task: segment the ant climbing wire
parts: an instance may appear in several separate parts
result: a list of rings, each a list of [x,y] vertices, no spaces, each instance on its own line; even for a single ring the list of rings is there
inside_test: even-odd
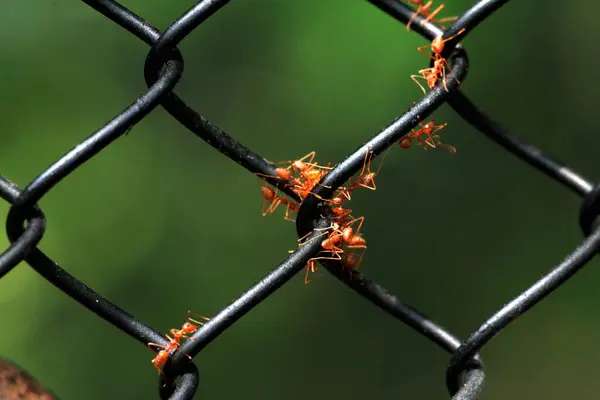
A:
[[[443,3],[437,8],[432,12],[431,11],[433,4],[433,0],[426,3],[422,0],[407,0],[418,8],[416,10],[412,15],[409,21],[406,26],[408,31],[410,30],[410,26],[417,15],[421,15],[425,18],[420,24],[422,27],[426,22],[430,21],[439,25],[442,29],[446,29],[441,23],[453,21],[457,20],[458,17],[449,17],[436,20],[432,19],[446,6]]]
[[[182,325],[181,329],[171,329],[170,332],[173,336],[165,335],[168,340],[168,344],[165,346],[154,343],[148,343],[147,346],[151,348],[155,347],[161,349],[151,361],[153,365],[157,368],[159,374],[162,374],[162,369],[171,355],[176,351],[180,351],[179,349],[182,339],[189,339],[188,335],[194,333],[199,329],[197,325],[202,326],[204,323],[189,317],[190,313],[197,315],[208,322],[209,318],[188,311],[188,316],[186,322]],[[190,360],[193,360],[188,354],[184,353]]]
[[[435,37],[430,45],[418,47],[417,50],[431,59],[434,60],[433,67],[422,69],[418,71],[418,75],[411,75],[411,79],[420,87],[424,94],[426,94],[426,90],[417,79],[424,79],[430,89],[434,88],[440,78],[446,91],[448,91],[446,79],[446,68],[451,73],[452,71],[450,66],[446,59],[440,56],[444,49],[445,43],[465,32],[465,27],[456,34],[446,39],[442,39],[442,34]],[[422,50],[430,48],[433,54],[433,55],[427,53]],[[457,78],[457,83],[460,83]]]

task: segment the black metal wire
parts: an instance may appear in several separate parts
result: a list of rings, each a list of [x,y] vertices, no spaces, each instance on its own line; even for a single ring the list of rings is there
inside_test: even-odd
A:
[[[25,215],[24,219],[28,221],[28,225],[18,237],[15,241],[11,243],[10,247],[0,255],[0,278],[6,275],[14,267],[26,257],[29,253],[40,241],[45,231],[45,217],[39,208],[35,206],[29,215]],[[4,178],[0,176],[0,197],[6,201],[11,203],[12,196],[15,192],[16,186]]]
[[[467,53],[459,42],[509,0],[481,0],[466,10],[447,31],[417,16],[412,29],[430,41],[441,34],[445,39],[465,29],[462,34],[447,43],[442,54],[452,64],[452,71],[447,77],[448,92],[439,84],[381,131],[365,142],[331,170],[300,206],[296,227],[299,237],[308,237],[301,246],[255,284],[211,319],[172,355],[159,376],[159,394],[162,399],[191,399],[198,388],[200,377],[196,366],[186,355],[193,357],[229,327],[281,287],[305,266],[321,249],[320,237],[331,225],[322,210],[328,198],[360,169],[367,151],[378,156],[395,144],[446,101],[464,119],[485,135],[521,159],[584,197],[580,212],[580,224],[586,238],[565,260],[495,314],[463,342],[419,311],[403,302],[383,287],[356,271],[350,276],[335,262],[323,262],[330,273],[373,304],[410,327],[452,355],[446,374],[446,383],[453,400],[475,400],[483,388],[485,375],[478,351],[513,320],[524,313],[565,282],[587,263],[600,250],[600,228],[596,228],[596,220],[600,210],[600,185],[596,185],[508,131],[483,113],[459,89],[459,82],[464,82],[469,66]],[[285,181],[275,178],[275,166],[231,137],[186,104],[173,91],[183,72],[184,62],[177,45],[231,0],[200,0],[162,33],[146,21],[118,3],[110,0],[81,0],[150,46],[143,72],[149,90],[121,113],[58,160],[22,190],[5,178],[0,177],[0,197],[12,205],[7,217],[6,229],[11,245],[0,256],[0,279],[23,260],[63,292],[119,329],[145,345],[149,342],[167,345],[166,338],[146,324],[136,319],[66,272],[36,247],[44,236],[46,219],[36,203],[69,174],[128,131],[160,104],[168,113],[197,136],[253,174],[278,187],[296,201],[300,200]],[[405,25],[415,11],[398,0],[367,0],[373,5]]]
[[[564,261],[516,298],[507,304],[476,331],[454,352],[447,371],[447,385],[452,394],[459,390],[458,376],[464,369],[465,362],[493,337],[509,324],[513,320],[527,311],[533,306],[564,283],[583,267],[600,250],[600,228],[585,239],[582,244],[566,257]]]

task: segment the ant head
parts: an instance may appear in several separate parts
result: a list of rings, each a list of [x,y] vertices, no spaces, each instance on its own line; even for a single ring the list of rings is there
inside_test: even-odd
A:
[[[197,327],[191,323],[190,322],[186,322],[182,325],[182,329],[181,330],[186,333],[196,332],[197,331]]]
[[[432,52],[436,54],[441,54],[444,48],[444,40],[442,39],[442,35],[439,35],[434,38],[431,45]]]
[[[402,137],[399,142],[399,146],[406,149],[411,147],[411,139],[408,137]]]

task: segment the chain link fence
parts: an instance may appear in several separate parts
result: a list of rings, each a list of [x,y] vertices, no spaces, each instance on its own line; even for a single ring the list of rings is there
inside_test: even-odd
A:
[[[594,223],[600,209],[600,188],[559,162],[548,157],[535,147],[524,142],[484,114],[460,91],[458,82],[464,81],[469,66],[466,50],[458,43],[508,0],[482,0],[464,12],[445,33],[429,21],[420,26],[423,17],[417,17],[411,28],[430,41],[440,34],[450,37],[465,29],[461,36],[447,43],[443,55],[448,57],[453,70],[447,77],[448,92],[440,83],[402,115],[359,147],[326,175],[321,183],[301,204],[296,223],[298,236],[309,240],[322,234],[332,224],[319,212],[324,203],[319,198],[331,198],[334,191],[361,169],[366,151],[371,149],[376,157],[396,143],[443,104],[447,103],[465,120],[497,144],[584,198],[580,213],[580,225],[586,237],[560,264],[503,307],[463,341],[358,271],[348,276],[336,262],[323,262],[329,272],[360,295],[427,338],[451,355],[446,376],[446,386],[453,399],[476,399],[484,386],[484,369],[478,351],[513,320],[524,313],[565,282],[590,260],[600,248],[600,231]],[[161,33],[147,22],[118,3],[107,0],[83,0],[91,7],[150,46],[144,70],[148,91],[113,119],[67,153],[23,189],[19,188],[4,177],[0,177],[0,196],[11,205],[6,226],[11,245],[0,255],[0,278],[23,260],[47,280],[75,300],[145,346],[149,342],[167,345],[167,340],[163,335],[121,309],[68,273],[36,247],[44,235],[46,220],[37,203],[64,178],[127,132],[160,105],[174,118],[196,135],[253,174],[260,174],[265,180],[296,200],[298,196],[283,182],[275,178],[275,166],[228,135],[184,103],[174,91],[183,71],[183,58],[176,46],[192,31],[227,4],[230,0],[205,0],[199,2]],[[251,309],[271,295],[305,267],[308,261],[320,252],[321,240],[312,240],[295,250],[259,282],[250,288],[210,320],[171,356],[159,378],[160,398],[187,399],[194,397],[199,384],[199,370],[185,355],[195,357],[210,343]],[[368,0],[376,7],[405,25],[413,15],[413,9],[398,0]]]

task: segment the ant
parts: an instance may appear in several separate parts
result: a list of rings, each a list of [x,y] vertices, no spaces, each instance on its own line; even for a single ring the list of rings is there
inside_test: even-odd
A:
[[[355,179],[347,190],[348,194],[347,198],[349,198],[349,194],[355,190],[360,187],[375,191],[376,187],[374,179],[379,173],[389,149],[385,152],[383,156],[380,164],[376,172],[372,172],[370,168],[373,155],[373,151],[369,152],[367,147],[367,152],[360,175]],[[369,171],[365,174],[365,168]]]
[[[341,258],[341,262],[343,267],[350,272],[350,277],[352,272],[352,271],[358,269],[361,263],[364,256],[365,250],[360,255],[356,253],[344,253]],[[308,261],[306,265],[305,285],[311,282],[308,278],[310,273],[315,273],[319,268],[317,263],[317,259],[329,259],[325,257],[319,258],[313,258]]]
[[[262,215],[265,216],[269,213],[273,213],[277,209],[279,205],[284,204],[286,205],[286,213],[284,219],[291,221],[295,221],[289,217],[290,215],[298,210],[298,205],[294,202],[282,196],[278,196],[276,191],[265,185],[261,187],[262,194],[264,199],[262,209]],[[270,201],[271,202],[268,208],[265,210],[266,204]]]
[[[188,311],[188,321],[183,324],[181,329],[171,329],[170,332],[173,336],[173,339],[169,335],[165,335],[169,341],[166,346],[154,343],[149,343],[147,344],[149,348],[154,347],[164,349],[159,351],[155,358],[151,362],[157,369],[160,375],[162,373],[162,369],[166,363],[171,354],[178,350],[179,350],[180,343],[183,338],[188,338],[187,334],[196,332],[199,328],[192,323],[195,323],[199,325],[205,325],[201,322],[193,319],[189,317],[192,312]],[[208,322],[209,318],[199,315],[198,316]],[[190,360],[193,360],[188,354],[184,353]]]
[[[179,343],[184,338],[188,339],[189,338],[188,334],[192,334],[198,331],[198,325],[202,326],[204,323],[200,321],[190,318],[189,316],[192,312],[188,311],[188,317],[186,322],[182,325],[181,329],[171,329],[170,332],[173,336],[173,340]],[[205,321],[209,321],[211,319],[200,315],[196,314]]]
[[[351,217],[352,210],[341,207],[345,200],[351,200],[351,193],[360,187],[366,188],[370,190],[376,190],[374,178],[378,175],[387,154],[388,149],[383,156],[380,164],[376,172],[372,172],[370,168],[373,155],[373,152],[367,147],[362,169],[360,173],[352,182],[348,188],[344,187],[340,187],[334,197],[326,201],[332,205],[329,209],[333,217],[339,220],[344,220]]]
[[[291,187],[293,192],[297,194],[302,200],[312,193],[312,190],[318,183],[332,168],[329,166],[325,167],[313,162],[316,152],[314,151],[297,160],[293,161],[284,161],[278,163],[290,163],[289,167],[285,168],[281,167],[275,168],[276,176],[266,175],[258,173],[259,176],[275,177],[284,180],[289,181],[285,186]],[[274,201],[271,205],[275,208],[265,211],[263,206],[263,216],[267,213],[272,212],[277,206]],[[270,193],[266,193],[263,188],[263,195],[266,200],[271,200]],[[290,210],[293,206],[286,202],[288,206],[288,216]],[[321,197],[316,196],[321,200],[326,200]],[[296,176],[291,172],[296,172]]]
[[[417,50],[428,57],[434,60],[433,67],[422,69],[418,71],[419,75],[411,75],[411,77],[419,86],[426,95],[426,91],[423,87],[417,80],[416,78],[425,79],[429,88],[433,89],[438,81],[439,77],[441,77],[445,90],[448,91],[446,80],[446,67],[450,74],[452,71],[449,64],[446,59],[441,56],[446,42],[447,42],[463,33],[465,30],[465,27],[456,34],[446,39],[442,39],[442,34],[435,37],[430,45],[418,47]],[[433,53],[433,56],[423,51],[426,48],[430,48]],[[457,79],[457,83],[461,83]]]
[[[336,222],[333,222],[330,227],[322,229],[333,229],[327,238],[322,241],[321,246],[326,251],[332,253],[333,257],[319,257],[310,260],[327,259],[343,260],[341,255],[344,251],[341,246],[346,245],[347,248],[367,248],[365,239],[359,233],[364,221],[364,217],[359,217],[347,222],[342,225]],[[303,245],[320,237],[321,237],[324,233],[300,244]],[[352,227],[353,223],[360,221],[358,228],[355,231]]]
[[[365,248],[359,257],[357,253],[345,253],[342,258],[342,264],[350,271],[358,269],[360,265],[362,262],[366,248]]]
[[[421,128],[415,131],[411,131],[407,136],[402,137],[399,141],[399,146],[406,149],[411,147],[413,141],[417,139],[419,145],[423,145],[425,150],[429,148],[436,148],[438,145],[447,148],[450,152],[456,153],[456,149],[452,146],[442,143],[439,139],[439,135],[434,134],[445,127],[448,123],[438,126],[435,125],[435,121],[431,120],[425,124],[419,123]],[[426,139],[422,137],[426,135]]]
[[[442,4],[436,9],[432,12],[429,12],[433,6],[433,0],[431,0],[425,4],[423,0],[409,0],[409,2],[419,7],[411,17],[407,25],[407,30],[410,30],[410,26],[415,17],[420,14],[426,17],[420,24],[422,27],[426,22],[431,21],[439,25],[443,22],[455,21],[459,17],[452,17],[444,18],[437,20],[432,20],[446,5]],[[442,25],[439,26],[444,29],[446,28]]]
[[[292,170],[306,179],[313,180],[319,175],[318,171],[326,169],[329,170],[333,168],[329,167],[319,166],[318,163],[313,163],[316,153],[314,150],[298,160],[278,162],[277,164],[285,164],[289,163],[290,167],[284,168],[280,167],[275,169],[277,175],[280,179],[289,180],[299,179],[292,176]],[[308,158],[308,161],[304,161]]]
[[[171,354],[178,350],[179,346],[179,342],[167,335],[165,335],[169,341],[167,345],[165,346],[154,343],[148,343],[148,347],[152,348],[153,347],[161,348],[164,350],[160,350],[154,359],[152,359],[152,363],[157,369],[160,375],[162,372],[162,368],[166,363]],[[184,353],[190,360],[193,360],[188,354]]]

